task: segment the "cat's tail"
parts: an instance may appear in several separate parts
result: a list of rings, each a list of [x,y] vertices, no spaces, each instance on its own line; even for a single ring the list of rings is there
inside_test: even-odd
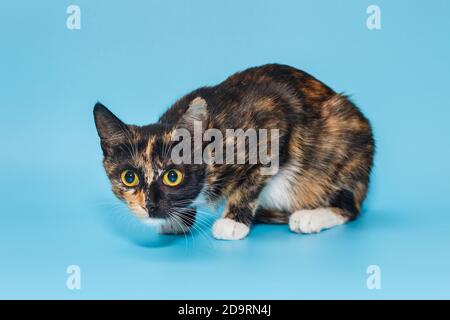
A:
[[[284,224],[288,223],[289,219],[289,214],[280,211],[272,210],[260,207],[256,211],[254,219],[254,222],[258,223],[271,224]]]

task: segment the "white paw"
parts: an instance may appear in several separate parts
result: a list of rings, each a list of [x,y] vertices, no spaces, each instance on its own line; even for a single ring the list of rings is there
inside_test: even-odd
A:
[[[246,225],[228,218],[221,218],[216,221],[213,225],[212,230],[213,235],[216,239],[225,240],[239,240],[244,238],[248,235],[249,231],[249,227]]]
[[[335,213],[331,210],[327,208],[318,208],[320,209],[306,210],[300,210],[295,212],[290,216],[289,221],[289,227],[291,231],[298,233],[307,233],[305,234],[321,232],[321,230],[330,228],[347,222],[347,218]]]

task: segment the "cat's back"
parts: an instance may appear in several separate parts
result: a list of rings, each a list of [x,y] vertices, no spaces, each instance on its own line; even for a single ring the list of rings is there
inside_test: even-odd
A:
[[[310,98],[314,95],[316,99],[321,101],[334,94],[334,91],[326,85],[309,74],[303,71],[287,65],[279,64],[267,64],[261,66],[253,67],[234,74],[229,77],[219,85],[222,88],[234,88],[247,89],[256,86],[270,86],[270,84],[283,84],[297,92],[299,92],[305,96]]]
[[[261,97],[272,97],[281,101],[292,104],[299,104],[307,106],[318,106],[336,94],[332,89],[306,72],[287,65],[277,64],[268,64],[250,68],[232,75],[223,82],[212,88],[211,92],[211,96],[215,101],[218,106],[224,101],[230,100],[237,103],[250,100],[255,100]]]
[[[337,93],[328,86],[308,73],[287,65],[277,64],[267,64],[258,67],[254,67],[234,74],[211,90],[211,97],[217,107],[217,112],[229,112],[228,106],[233,104],[237,106],[235,111],[259,113],[270,113],[274,116],[283,114],[288,122],[313,129],[321,130],[326,126],[331,136],[335,130],[342,130],[350,126],[357,131],[362,130],[371,136],[371,130],[369,122],[356,106],[345,96]]]
[[[315,106],[319,106],[325,101],[335,94],[334,91],[323,83],[307,73],[287,65],[277,64],[268,64],[260,66],[254,67],[235,73],[222,82],[214,86],[203,87],[199,88],[184,96],[174,103],[172,107],[160,118],[160,122],[172,123],[177,122],[193,99],[199,96],[203,97],[208,103],[208,109],[211,114],[217,114],[225,109],[229,109],[236,105],[243,105],[243,103],[265,97],[271,97],[284,100],[289,104],[294,105]]]
[[[366,119],[352,103],[345,97],[338,94],[325,84],[308,73],[287,65],[277,64],[266,64],[235,73],[217,85],[208,87],[203,87],[193,91],[180,99],[161,117],[160,122],[176,124],[183,114],[191,101],[197,97],[203,97],[208,103],[208,112],[211,120],[220,127],[227,126],[231,128],[252,126],[256,128],[282,126],[298,126],[312,130],[311,134],[317,133],[324,125],[333,127],[344,126],[347,120],[352,119],[357,122],[366,123]],[[274,119],[269,121],[268,118]]]

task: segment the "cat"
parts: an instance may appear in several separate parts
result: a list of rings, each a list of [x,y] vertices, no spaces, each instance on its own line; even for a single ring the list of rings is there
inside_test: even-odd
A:
[[[211,205],[226,200],[222,217],[215,221],[212,227],[212,234],[216,239],[235,240],[246,238],[253,222],[287,224],[292,232],[309,234],[343,224],[358,217],[367,192],[375,148],[371,126],[368,120],[346,96],[337,93],[311,75],[287,65],[269,64],[237,72],[218,85],[199,88],[179,99],[160,118],[157,123],[143,126],[129,125],[124,123],[99,102],[94,106],[94,116],[104,158],[103,165],[112,185],[112,192],[127,204],[137,217],[148,223],[159,222],[161,233],[188,233],[196,219],[196,207],[202,200]],[[246,154],[245,163],[174,163],[173,151],[181,141],[174,141],[174,133],[180,128],[193,133],[195,123],[200,123],[202,135],[208,129],[214,128],[224,132],[228,129],[277,129],[278,139],[265,139],[265,150],[269,150],[277,144],[278,149],[277,160],[278,171],[271,175],[262,173],[267,165],[248,162],[250,150]],[[204,149],[207,142],[203,136],[199,146]],[[231,143],[226,138],[222,144]],[[257,148],[264,148],[259,141]],[[192,154],[183,154],[191,159]]]

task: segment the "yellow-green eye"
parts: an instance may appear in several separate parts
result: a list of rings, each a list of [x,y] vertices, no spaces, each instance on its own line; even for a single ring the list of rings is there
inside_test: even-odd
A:
[[[134,171],[130,170],[126,170],[121,173],[121,180],[124,185],[128,187],[134,187],[139,184],[139,178],[137,174]]]
[[[180,170],[175,169],[171,169],[167,171],[166,171],[163,176],[163,183],[168,186],[173,187],[174,187],[180,184],[183,179],[183,175]]]

